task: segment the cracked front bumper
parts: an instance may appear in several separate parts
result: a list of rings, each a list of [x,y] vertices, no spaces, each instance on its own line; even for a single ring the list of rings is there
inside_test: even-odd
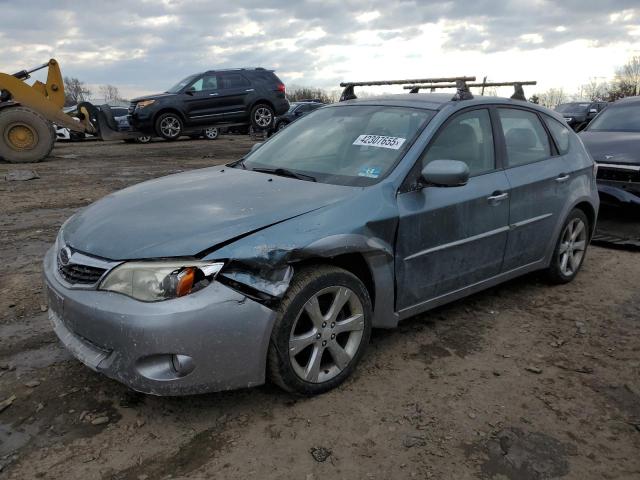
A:
[[[58,280],[54,254],[51,248],[44,259],[44,272],[49,302],[49,314],[54,330],[65,347],[79,360],[91,368],[140,392],[158,395],[184,395],[255,386],[264,383],[267,351],[275,315],[274,311],[217,282],[191,295],[163,302],[145,303],[120,294],[89,289],[67,288]],[[178,372],[171,360],[175,354],[191,359],[193,370],[186,374]]]

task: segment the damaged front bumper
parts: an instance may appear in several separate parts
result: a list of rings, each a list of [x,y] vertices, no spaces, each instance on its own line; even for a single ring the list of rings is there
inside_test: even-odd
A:
[[[608,164],[599,162],[597,179],[598,189],[601,200],[604,204],[616,206],[625,205],[629,206],[640,207],[640,165]]]
[[[181,298],[153,303],[141,302],[120,294],[89,289],[68,288],[59,280],[54,253],[51,248],[44,259],[44,272],[49,302],[49,317],[56,333],[67,349],[84,364],[140,392],[158,395],[184,395],[255,386],[264,383],[267,351],[275,316],[274,311],[217,281],[202,290]]]

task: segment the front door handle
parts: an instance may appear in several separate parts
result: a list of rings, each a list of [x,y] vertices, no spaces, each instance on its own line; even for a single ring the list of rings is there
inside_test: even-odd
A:
[[[494,192],[494,194],[493,194],[487,198],[488,201],[491,206],[495,206],[499,204],[504,200],[508,198],[509,194],[505,192]]]
[[[555,180],[556,182],[561,183],[565,182],[570,178],[569,174],[560,174]]]
[[[217,96],[220,94],[218,93],[210,93],[209,96]]]

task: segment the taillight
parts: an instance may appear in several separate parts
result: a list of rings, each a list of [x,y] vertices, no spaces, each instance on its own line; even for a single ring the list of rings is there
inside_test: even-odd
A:
[[[286,89],[284,84],[278,84],[277,87],[277,91],[284,93]]]

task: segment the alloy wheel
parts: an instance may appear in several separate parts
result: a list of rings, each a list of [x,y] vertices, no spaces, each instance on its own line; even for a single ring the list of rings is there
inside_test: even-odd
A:
[[[271,124],[272,120],[272,112],[268,108],[264,107],[260,107],[255,111],[254,118],[256,125],[263,127],[267,127]]]
[[[309,299],[298,314],[291,331],[289,342],[289,358],[296,375],[307,382],[321,383],[332,379],[349,366],[358,351],[363,337],[365,322],[363,305],[358,297],[351,289],[341,286],[323,288]]]
[[[212,140],[217,138],[219,134],[218,128],[214,127],[210,127],[210,128],[205,129],[204,134],[206,138]]]
[[[160,124],[160,130],[163,135],[170,138],[178,136],[181,130],[181,126],[179,121],[177,118],[169,116],[163,119]]]
[[[579,218],[573,218],[566,226],[563,232],[561,241],[559,247],[559,256],[558,254],[559,267],[562,274],[568,277],[574,274],[580,266],[586,250],[587,244],[587,231],[585,223]]]

